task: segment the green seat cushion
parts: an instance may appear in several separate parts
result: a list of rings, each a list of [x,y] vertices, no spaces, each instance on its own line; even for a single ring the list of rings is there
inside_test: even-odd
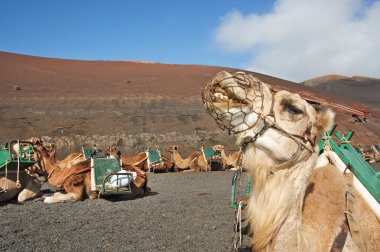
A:
[[[159,151],[152,148],[148,148],[147,153],[149,162],[152,163],[158,163],[162,162],[162,158],[160,153]]]

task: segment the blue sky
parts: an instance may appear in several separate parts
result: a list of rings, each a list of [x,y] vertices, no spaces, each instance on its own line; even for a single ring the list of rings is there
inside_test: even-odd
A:
[[[229,55],[221,55],[213,40],[213,32],[220,22],[221,17],[233,9],[244,11],[246,9],[262,12],[268,11],[271,7],[271,1],[262,1],[266,4],[258,4],[260,1],[239,0],[235,1],[164,1],[160,0],[142,1],[135,0],[115,1],[0,1],[0,19],[1,31],[0,50],[41,56],[78,59],[129,60],[138,60],[171,63],[239,66],[239,56]]]
[[[380,70],[379,55],[373,56],[375,49],[379,49],[380,34],[377,27],[380,22],[380,6],[379,1],[361,0],[269,0],[230,0],[208,1],[204,0],[182,1],[93,0],[80,1],[68,0],[63,1],[51,0],[30,1],[2,0],[0,4],[0,51],[12,52],[46,57],[95,60],[136,60],[167,63],[213,65],[239,68],[256,71],[295,81],[299,81],[325,74],[365,75],[379,78]],[[372,64],[363,66],[363,59],[369,60]],[[347,39],[351,40],[352,33],[357,34],[346,46]],[[361,65],[356,65],[355,61],[362,61]]]

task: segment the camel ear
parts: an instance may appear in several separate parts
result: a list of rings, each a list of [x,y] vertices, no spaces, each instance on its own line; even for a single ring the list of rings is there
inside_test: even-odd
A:
[[[331,130],[333,128],[334,124],[335,114],[331,109],[324,107],[321,108],[316,110],[317,114],[316,126],[318,131],[321,132],[327,132]]]

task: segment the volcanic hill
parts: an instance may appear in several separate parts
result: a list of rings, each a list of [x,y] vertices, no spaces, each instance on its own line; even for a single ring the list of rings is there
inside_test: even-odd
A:
[[[228,136],[220,130],[205,110],[202,103],[201,94],[206,83],[220,70],[234,71],[238,70],[220,67],[191,65],[180,65],[123,61],[94,61],[55,59],[0,52],[0,143],[33,136],[42,137],[46,141],[55,142],[61,153],[76,150],[83,145],[96,145],[104,148],[115,145],[125,153],[135,153],[147,147],[157,147],[163,149],[170,144],[178,144],[184,152],[219,143],[226,145],[228,151],[238,149],[234,146],[235,136]],[[380,143],[379,112],[376,106],[363,106],[359,99],[355,101],[314,88],[254,72],[256,77],[278,89],[286,89],[295,92],[312,101],[316,100],[333,108],[337,114],[338,130],[345,133],[348,129],[357,131],[353,141],[367,144]],[[351,116],[356,113],[368,119],[368,123],[356,123]]]

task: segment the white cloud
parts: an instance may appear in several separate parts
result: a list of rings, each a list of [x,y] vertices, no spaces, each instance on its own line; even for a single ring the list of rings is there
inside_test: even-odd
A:
[[[369,5],[363,0],[278,0],[274,3],[273,10],[269,13],[261,15],[253,13],[245,15],[238,11],[234,10],[225,15],[215,33],[215,41],[224,53],[240,54],[244,53],[252,56],[251,62],[242,62],[242,66],[246,69],[294,81],[300,81],[328,74],[338,74],[350,76],[360,75],[380,78],[380,1],[378,0]]]

